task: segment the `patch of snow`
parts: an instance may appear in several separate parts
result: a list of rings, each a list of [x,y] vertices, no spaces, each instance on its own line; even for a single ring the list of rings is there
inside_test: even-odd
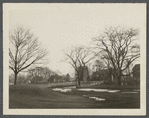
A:
[[[95,99],[95,101],[105,101],[105,99],[96,97],[88,97],[91,99]]]
[[[77,89],[80,91],[89,91],[102,92],[107,92],[109,90],[105,89]]]
[[[102,89],[77,89],[80,91],[88,91],[101,92],[110,92],[113,93],[121,91],[119,90],[114,90]]]
[[[55,91],[66,92],[64,93],[68,92],[71,92],[71,89],[65,89],[59,88],[55,88],[51,90]]]
[[[83,94],[84,97],[87,97],[87,95]]]
[[[108,90],[108,92],[112,93],[119,92],[121,90]]]

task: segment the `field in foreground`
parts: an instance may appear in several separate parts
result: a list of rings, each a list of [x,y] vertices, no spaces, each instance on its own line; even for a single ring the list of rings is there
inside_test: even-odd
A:
[[[54,88],[47,87],[43,85],[42,86],[38,85],[33,85],[29,84],[31,85],[10,85],[9,90],[9,108],[22,108],[26,109],[37,108],[49,109],[47,108],[140,108],[140,93],[139,91],[135,92],[135,89],[131,88],[132,89],[125,89],[119,90],[119,92],[112,93],[106,92],[86,91],[79,91],[79,88],[75,88],[70,92],[68,92],[64,93],[59,91],[55,91],[51,90]],[[88,98],[90,97],[94,97],[103,98],[106,100],[104,101],[97,101],[93,99]]]

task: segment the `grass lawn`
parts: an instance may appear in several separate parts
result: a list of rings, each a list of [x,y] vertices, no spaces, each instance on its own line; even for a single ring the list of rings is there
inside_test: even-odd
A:
[[[67,95],[57,92],[55,92],[49,88],[43,88],[33,85],[11,85],[9,89],[9,108],[23,108],[25,109],[30,108],[45,108],[43,109],[50,108],[92,108],[101,106],[97,104],[96,103],[96,102],[84,97],[79,95],[75,95],[71,94]]]
[[[21,108],[28,109],[35,108],[33,109],[40,108],[46,109],[51,108],[103,108],[130,108],[140,108],[140,92],[138,91],[135,93],[126,93],[129,92],[134,92],[135,89],[139,89],[136,87],[120,87],[118,88],[110,87],[107,89],[111,89],[120,90],[119,92],[113,93],[104,92],[84,91],[80,91],[78,90],[79,88],[72,89],[72,92],[64,93],[63,93],[51,90],[54,86],[53,84],[52,86],[46,85],[35,85],[29,84],[31,85],[10,85],[9,90],[9,108]],[[89,99],[89,97],[96,97],[103,98],[106,100],[104,101],[96,101],[92,99]],[[98,88],[103,88],[106,86],[101,86],[97,85],[99,86],[87,87],[88,88],[93,88],[100,89]],[[60,85],[56,86],[60,88]],[[62,87],[64,86],[63,84]]]
[[[99,103],[101,103],[104,105],[100,108],[140,108],[140,92],[135,92],[132,90],[122,90],[119,92],[114,93],[104,92],[96,92],[92,91],[88,92],[84,91],[79,91],[76,89],[77,90],[73,90],[73,93],[77,95],[83,95],[87,97],[94,97],[103,98],[106,100],[101,102],[96,101]]]

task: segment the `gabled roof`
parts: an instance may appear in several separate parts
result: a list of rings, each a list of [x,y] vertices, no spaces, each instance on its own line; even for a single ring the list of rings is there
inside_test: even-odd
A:
[[[133,70],[140,69],[140,64],[136,64],[132,69]]]

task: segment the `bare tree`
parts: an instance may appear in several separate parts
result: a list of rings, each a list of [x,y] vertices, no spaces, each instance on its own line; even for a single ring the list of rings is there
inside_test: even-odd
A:
[[[95,67],[97,72],[98,71],[102,69],[106,68],[106,66],[103,60],[101,60],[97,59],[97,61],[96,59],[93,65],[93,70]]]
[[[45,49],[41,49],[38,43],[38,38],[34,38],[33,34],[29,32],[31,31],[30,30],[26,30],[23,28],[16,28],[18,29],[14,30],[14,33],[10,33],[9,40],[10,40],[9,49],[9,68],[13,71],[15,75],[15,79],[14,84],[18,83],[17,82],[17,77],[18,73],[34,64],[38,64],[42,62],[44,58],[47,54],[46,50]]]
[[[109,65],[107,64],[108,67],[110,65],[113,69],[115,74],[114,76],[117,81],[118,81],[118,85],[121,85],[121,78],[124,73],[123,73],[136,59],[140,57],[140,47],[136,42],[138,34],[138,30],[136,29],[124,29],[119,27],[117,28],[110,27],[109,29],[106,29],[104,33],[98,37],[93,39],[96,45],[96,47],[101,53],[105,60],[106,59],[108,63],[109,61]]]
[[[82,46],[77,46],[79,47],[72,47],[72,48],[67,50],[67,52],[65,52],[66,57],[65,61],[67,62],[74,68],[75,72],[75,73],[77,76],[78,85],[80,86],[80,83],[83,78],[83,74],[84,70],[89,62],[95,58],[98,54],[93,53],[93,52],[90,48]]]

